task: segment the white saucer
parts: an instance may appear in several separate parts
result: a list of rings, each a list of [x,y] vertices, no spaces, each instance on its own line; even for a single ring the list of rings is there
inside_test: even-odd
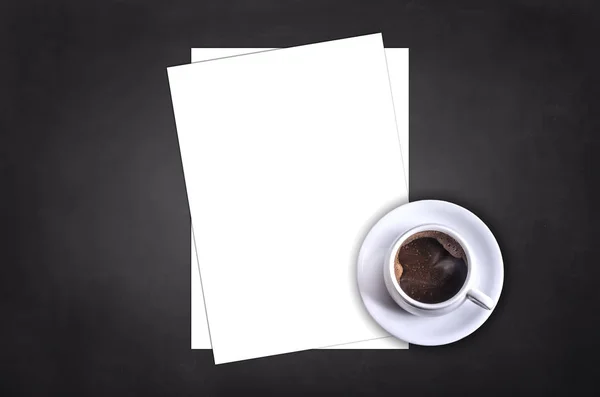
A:
[[[438,317],[421,317],[410,314],[399,307],[388,294],[383,279],[383,266],[386,255],[394,242],[400,235],[412,228],[422,224],[431,223],[443,224],[452,228],[471,243],[471,249],[478,259],[479,280],[476,285],[497,303],[502,290],[504,275],[503,261],[497,241],[487,226],[475,215],[462,207],[448,202],[433,200],[424,200],[406,204],[391,211],[378,221],[368,233],[362,245],[358,258],[358,284],[360,293],[367,310],[377,323],[393,336],[412,344],[432,346],[452,343],[469,335],[480,327],[492,313],[468,301],[451,313]]]

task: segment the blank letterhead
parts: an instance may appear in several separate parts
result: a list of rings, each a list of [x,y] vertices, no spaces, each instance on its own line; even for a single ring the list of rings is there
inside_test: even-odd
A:
[[[385,48],[386,57],[396,117],[397,131],[400,142],[405,178],[408,186],[409,166],[409,126],[408,122],[409,84],[409,48]],[[192,235],[191,264],[192,289],[191,294],[191,349],[212,349],[209,334],[202,288],[201,286],[194,240]],[[198,62],[233,56],[241,55],[270,50],[274,48],[191,48],[191,62]],[[328,347],[325,349],[408,349],[408,343],[390,336],[386,337]],[[374,321],[369,314],[364,312],[364,321]]]

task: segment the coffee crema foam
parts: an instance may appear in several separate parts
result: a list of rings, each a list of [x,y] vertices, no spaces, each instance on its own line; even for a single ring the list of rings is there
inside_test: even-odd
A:
[[[462,288],[466,279],[467,271],[467,260],[464,250],[457,241],[443,232],[435,231],[424,231],[412,235],[405,241],[397,252],[394,264],[395,277],[403,291],[412,298],[423,303],[438,303],[448,300]]]

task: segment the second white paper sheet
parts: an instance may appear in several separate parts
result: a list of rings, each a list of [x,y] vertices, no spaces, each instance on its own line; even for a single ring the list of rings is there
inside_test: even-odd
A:
[[[408,186],[409,164],[408,158],[409,154],[408,104],[409,100],[409,52],[407,48],[386,48],[385,51],[396,118],[397,130],[400,143],[405,178]],[[212,349],[206,317],[203,294],[198,267],[195,244],[192,229],[191,254],[191,275],[192,279],[191,296],[191,349]],[[198,62],[271,50],[275,48],[191,48],[191,62]],[[408,349],[408,343],[390,336],[328,347],[324,349]],[[366,311],[364,321],[373,321]]]
[[[377,34],[169,68],[168,74],[196,243],[215,363],[221,363],[383,337],[388,335],[373,323],[364,321],[364,309],[356,289],[356,255],[360,243],[371,226],[382,214],[408,200],[402,165],[386,63],[381,35]]]

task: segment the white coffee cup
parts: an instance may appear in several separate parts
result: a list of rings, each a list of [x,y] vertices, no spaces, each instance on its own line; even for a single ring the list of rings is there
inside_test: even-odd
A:
[[[411,229],[400,236],[391,247],[384,266],[384,277],[385,285],[392,299],[402,308],[411,314],[422,316],[438,316],[446,314],[456,309],[467,300],[471,301],[484,309],[492,310],[495,303],[489,296],[477,289],[478,279],[478,274],[477,269],[479,265],[477,259],[469,248],[469,243],[464,239],[457,232],[446,226],[437,224],[424,224]],[[420,302],[412,298],[405,293],[400,286],[396,278],[394,268],[396,256],[403,243],[409,238],[417,233],[426,231],[435,231],[444,233],[456,240],[461,246],[465,254],[467,269],[467,273],[465,281],[461,289],[454,296],[447,300],[442,302],[433,304]]]

